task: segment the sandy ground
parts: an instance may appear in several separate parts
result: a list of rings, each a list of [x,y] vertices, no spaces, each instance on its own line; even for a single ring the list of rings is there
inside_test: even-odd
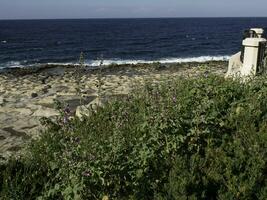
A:
[[[36,138],[41,134],[43,129],[39,121],[41,117],[54,117],[59,114],[54,108],[54,100],[58,100],[69,104],[73,113],[75,113],[78,106],[77,114],[79,114],[81,106],[80,95],[78,95],[76,88],[80,88],[83,97],[82,103],[87,105],[94,102],[99,92],[98,87],[99,77],[102,83],[101,94],[107,98],[111,96],[122,95],[126,95],[130,92],[132,88],[143,83],[146,79],[157,81],[185,76],[187,77],[194,76],[205,73],[215,73],[219,75],[224,75],[227,69],[225,62],[211,62],[206,64],[194,63],[163,65],[159,64],[145,64],[121,66],[113,66],[104,68],[101,70],[83,70],[78,73],[75,67],[67,66],[49,66],[36,70],[23,70],[15,69],[8,72],[4,72],[0,73],[0,161],[5,159],[11,155],[17,154],[32,138]],[[76,80],[80,80],[78,85]]]

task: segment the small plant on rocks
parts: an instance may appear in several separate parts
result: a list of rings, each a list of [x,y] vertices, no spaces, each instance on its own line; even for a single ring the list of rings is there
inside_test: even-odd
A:
[[[79,61],[79,65],[76,65],[75,67],[74,76],[76,83],[76,92],[80,99],[80,104],[82,104],[82,98],[83,100],[82,93],[82,84],[81,86],[82,75],[84,74],[85,68],[85,61],[84,54],[82,51],[80,54]]]
[[[103,95],[103,90],[102,86],[104,85],[104,81],[102,67],[103,69],[103,56],[102,54],[98,60],[100,61],[98,68],[97,75],[96,83],[97,91],[97,104],[98,106],[102,103],[101,102]]]

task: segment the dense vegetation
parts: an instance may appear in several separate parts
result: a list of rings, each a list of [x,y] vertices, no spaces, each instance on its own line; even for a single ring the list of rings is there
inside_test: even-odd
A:
[[[86,117],[82,120],[69,118],[69,110],[62,108],[62,115],[55,124],[46,119],[48,129],[39,140],[32,143],[26,155],[18,160],[11,160],[8,164],[1,166],[0,193],[1,199],[53,199],[57,200],[65,199],[195,199],[267,199],[267,77],[259,77],[244,84],[239,81],[228,80],[215,76],[203,77],[189,79],[183,78],[158,84],[149,84],[130,95],[119,100],[112,100],[103,107],[93,111],[90,117]]]

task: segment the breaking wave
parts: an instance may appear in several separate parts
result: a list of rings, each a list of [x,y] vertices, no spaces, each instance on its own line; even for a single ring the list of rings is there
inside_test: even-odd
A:
[[[201,57],[182,58],[169,58],[154,60],[123,60],[117,59],[103,60],[103,65],[108,65],[115,64],[119,65],[128,64],[134,64],[143,63],[148,64],[157,62],[160,63],[164,64],[175,63],[182,63],[193,62],[197,62],[201,63],[211,61],[225,61],[229,60],[230,56],[199,56]],[[88,65],[93,66],[99,66],[101,61],[99,60],[93,60],[95,61],[90,61],[89,60]]]
[[[132,64],[143,64],[160,63],[165,64],[178,63],[182,63],[193,62],[202,63],[210,61],[226,61],[231,57],[229,56],[199,56],[201,57],[181,58],[167,58],[152,60],[136,60],[124,59],[126,60],[120,59],[108,59],[101,61],[102,60],[89,60],[85,62],[86,66],[91,67],[97,67],[99,66],[102,61],[103,63],[103,65],[107,66],[113,64],[119,65]],[[32,66],[30,67],[37,66],[51,65],[62,66],[67,66],[74,65],[72,66],[80,65],[75,62],[61,63],[62,62],[44,63],[26,64],[24,64],[28,62],[11,61],[9,62],[0,64],[0,69],[15,68],[20,68],[27,67]]]
[[[10,62],[3,63],[1,64],[0,62],[0,69],[9,68],[19,68],[26,67],[20,63],[22,62],[16,61],[8,61]]]

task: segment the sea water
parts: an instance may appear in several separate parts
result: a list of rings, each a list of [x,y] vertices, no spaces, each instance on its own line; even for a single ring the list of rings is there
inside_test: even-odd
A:
[[[17,67],[26,67],[30,65],[51,63],[66,64],[77,63],[81,52],[84,53],[85,62],[90,66],[98,66],[101,59],[105,65],[113,63],[120,64],[130,63],[128,64],[160,62],[162,63],[185,62],[203,62],[211,60],[227,60],[230,56],[241,48],[242,32],[247,29],[254,27],[267,27],[267,18],[163,18],[161,19],[87,19],[65,20],[4,20],[0,21],[0,68]]]

